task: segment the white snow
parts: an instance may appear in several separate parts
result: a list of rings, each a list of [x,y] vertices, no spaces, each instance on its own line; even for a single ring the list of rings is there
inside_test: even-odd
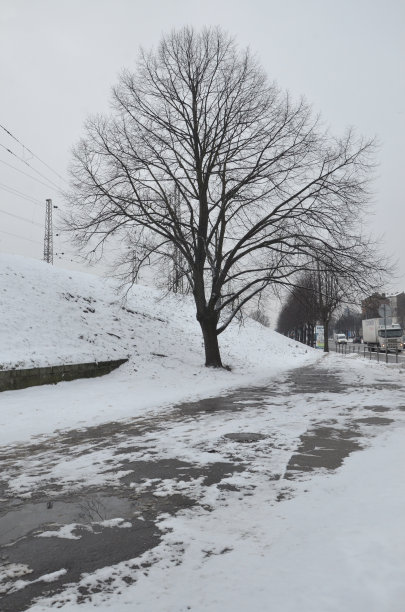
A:
[[[251,482],[258,485],[252,497],[230,499],[226,505],[216,500],[215,511],[185,511],[178,517],[162,516],[160,527],[165,536],[161,545],[139,559],[83,576],[80,586],[91,588],[108,578],[117,589],[112,599],[104,593],[92,595],[91,602],[76,604],[76,587],[69,587],[55,600],[64,612],[85,612],[90,610],[124,612],[128,610],[220,612],[276,610],[286,612],[402,612],[405,599],[405,494],[403,486],[404,450],[404,431],[403,427],[380,436],[378,445],[353,455],[335,475],[313,477],[312,483],[299,483],[294,497],[276,506],[270,503],[269,489],[262,480],[251,477]],[[132,570],[137,580],[134,585],[123,588],[123,578],[131,573],[131,566],[152,562],[150,569],[139,572]],[[31,607],[30,612],[42,612],[50,609],[52,600]]]
[[[57,579],[67,573],[66,569],[62,568],[62,569],[51,573],[45,574],[36,579],[31,581],[21,580],[14,582],[13,587],[8,591],[11,593],[26,588],[28,585],[40,582],[46,582],[48,583],[56,581]]]
[[[5,319],[1,328],[0,361],[4,368],[117,358],[130,354],[129,362],[108,376],[0,394],[0,441],[11,448],[35,440],[56,439],[57,431],[120,420],[167,419],[164,434],[146,432],[138,437],[140,449],[132,450],[133,440],[117,435],[113,447],[93,447],[85,440],[66,455],[55,443],[39,457],[22,455],[13,466],[5,465],[2,478],[9,480],[9,494],[24,498],[56,481],[62,494],[87,486],[113,486],[113,480],[132,472],[122,469],[123,461],[175,458],[202,467],[237,457],[249,467],[222,478],[230,490],[205,485],[201,476],[187,477],[185,467],[176,478],[147,478],[131,485],[138,493],[148,491],[159,500],[176,492],[198,499],[198,505],[172,515],[160,514],[161,544],[137,558],[82,575],[80,583],[67,585],[58,594],[31,605],[30,612],[42,612],[57,608],[65,612],[125,612],[132,610],[155,612],[237,612],[248,609],[258,612],[403,612],[405,597],[405,488],[402,483],[405,463],[405,391],[403,367],[368,362],[358,357],[325,356],[288,340],[248,319],[244,327],[234,324],[220,339],[225,364],[232,365],[232,372],[217,372],[203,367],[203,349],[190,298],[163,295],[154,289],[134,287],[123,310],[112,283],[88,275],[56,270],[47,265],[19,258],[0,256],[0,305]],[[332,423],[337,432],[343,429],[356,420],[364,449],[349,455],[337,471],[320,470],[293,481],[282,478],[302,433],[319,423]],[[240,400],[241,412],[203,413],[180,420],[170,420],[175,401],[212,396],[234,387],[261,383],[278,392],[261,403],[254,398]],[[286,376],[287,369],[314,363],[320,376],[334,372],[345,385],[339,392],[296,394]],[[24,588],[30,581],[10,581],[31,571],[29,567],[9,564],[1,575],[9,588]],[[74,523],[46,531],[41,537],[79,537],[75,528],[92,528]],[[240,444],[226,437],[225,433],[261,432],[265,437],[254,444]],[[377,406],[388,412],[379,414],[393,420],[384,427],[361,422]],[[93,525],[129,528],[132,523],[115,515]],[[77,603],[81,587],[93,591],[88,601]],[[36,580],[57,580],[57,571]],[[144,520],[140,508],[133,520]]]
[[[101,526],[106,527],[131,528],[131,523],[121,518],[115,518],[113,519],[106,519],[106,520],[95,523]]]
[[[7,562],[1,564],[0,571],[0,595],[3,595],[10,591],[13,588],[14,584],[11,580],[14,578],[18,577],[32,573],[33,570],[26,565],[22,564],[18,564]]]
[[[63,539],[72,539],[77,540],[81,538],[79,534],[81,530],[92,531],[94,527],[100,526],[106,528],[110,527],[129,528],[133,525],[124,519],[117,517],[119,518],[108,519],[101,521],[93,521],[89,524],[84,525],[80,523],[67,524],[59,527],[59,529],[43,531],[37,534],[36,537],[47,537],[45,538],[55,537]]]
[[[76,539],[74,540],[80,539],[81,536],[73,533],[73,532],[78,530],[79,525],[75,523],[73,524],[67,524],[62,526],[57,529],[44,531],[37,534],[36,533],[36,537],[45,537],[47,538],[52,537],[56,537],[64,539]]]
[[[16,256],[0,254],[0,310],[2,317],[0,332],[0,366],[4,369],[75,363],[130,357],[129,362],[106,377],[10,392],[3,392],[0,403],[8,405],[6,411],[0,411],[0,442],[19,441],[67,427],[87,426],[138,415],[181,400],[214,395],[225,389],[268,378],[291,367],[313,361],[320,356],[313,350],[291,341],[248,318],[242,327],[236,322],[219,337],[223,362],[232,366],[232,372],[211,370],[204,367],[204,354],[200,329],[196,320],[191,297],[167,294],[152,288],[136,286],[130,291],[125,304],[117,293],[113,282],[93,275],[57,269],[45,263]],[[86,396],[86,411],[82,410],[84,392]]]

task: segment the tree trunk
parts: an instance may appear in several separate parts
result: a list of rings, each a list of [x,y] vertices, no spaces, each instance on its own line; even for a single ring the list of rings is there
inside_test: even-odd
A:
[[[223,367],[220,354],[217,332],[216,333],[217,321],[215,316],[206,316],[198,318],[202,330],[204,342],[205,354],[206,362],[205,360],[205,365],[210,367],[221,368]]]
[[[329,320],[324,320],[323,325],[324,323],[324,352],[329,352]]]

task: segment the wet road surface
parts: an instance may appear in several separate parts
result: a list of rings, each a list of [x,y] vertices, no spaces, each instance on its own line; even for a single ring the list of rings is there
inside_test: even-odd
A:
[[[127,582],[132,582],[130,570],[137,565],[136,559],[146,551],[151,550],[160,542],[159,517],[164,513],[175,515],[185,509],[198,507],[202,502],[202,491],[214,486],[223,495],[237,491],[241,496],[253,494],[249,487],[243,490],[228,480],[233,475],[263,469],[274,487],[274,504],[293,494],[293,480],[311,478],[311,471],[337,469],[352,452],[359,451],[381,426],[389,426],[394,420],[389,414],[389,393],[398,389],[387,384],[387,405],[367,405],[353,412],[348,406],[336,411],[336,418],[323,419],[322,405],[352,391],[344,385],[339,374],[311,366],[297,369],[267,386],[242,388],[220,397],[179,404],[167,413],[63,432],[35,443],[0,449],[4,478],[0,483],[1,611],[18,612],[27,609],[37,598],[55,594],[67,584],[76,583],[83,572],[89,572],[124,561],[130,561]],[[271,432],[256,431],[247,427],[242,431],[232,430],[242,417],[254,426],[254,416],[283,410],[288,428],[297,427],[287,419],[296,403],[306,401],[311,409],[306,429],[283,443]],[[63,461],[83,461],[84,466],[99,465],[100,484],[87,484],[55,476]],[[211,455],[210,462],[202,462],[176,457],[178,445],[196,426],[201,428],[201,440],[195,450]],[[224,421],[230,429],[216,437],[204,437],[204,432]],[[83,588],[79,595],[84,601],[89,594]],[[98,589],[109,589],[101,579]],[[386,384],[380,380],[378,389]],[[175,442],[171,447],[170,434]]]

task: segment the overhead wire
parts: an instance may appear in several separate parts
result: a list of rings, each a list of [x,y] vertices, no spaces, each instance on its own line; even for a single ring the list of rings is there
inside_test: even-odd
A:
[[[31,196],[2,183],[0,183],[0,189],[2,189],[10,193],[11,194],[26,200],[36,205],[43,206],[43,204],[41,201],[31,197]]]
[[[0,159],[0,163],[1,163],[28,177],[33,180],[46,187],[49,188],[49,184],[45,183],[36,177],[29,174],[20,169],[13,165]]]
[[[35,168],[27,161],[23,158],[15,153],[15,152],[1,143],[0,142],[0,147],[1,147],[10,154],[18,159],[30,168],[49,183],[51,186],[59,192],[61,191],[59,186],[50,179],[49,179],[43,174]]]
[[[41,181],[36,177],[2,160],[0,162],[32,180],[33,180],[47,188],[56,189],[59,194],[61,191],[60,186],[30,164],[28,160],[18,154],[10,148],[0,142],[0,147],[31,169],[46,182]],[[0,128],[26,151],[60,179],[66,183],[68,182],[63,176],[37,155],[20,140],[8,129],[4,125],[0,124]],[[15,196],[37,205],[43,206],[42,202],[10,186],[0,183],[0,188],[9,193]],[[42,228],[42,224],[36,222],[10,212],[0,209],[0,213],[4,214],[29,223]],[[40,240],[35,240],[1,229],[0,230],[1,233],[37,244]],[[68,254],[64,251],[63,255]],[[62,255],[62,253],[56,255]]]
[[[36,240],[35,240],[19,235],[13,233],[0,229],[0,232],[7,235],[14,237],[31,242],[35,244],[38,244],[39,242],[43,242],[40,239]]]
[[[0,123],[0,128],[5,132],[13,139],[18,143],[36,159],[39,161],[46,167],[50,170],[63,181],[67,182],[65,178],[48,164],[38,156],[30,149],[25,145],[9,130],[4,126]]]
[[[0,213],[13,217],[39,227],[43,228],[43,225],[39,223],[28,219],[19,215],[14,214],[4,210],[0,209]]]

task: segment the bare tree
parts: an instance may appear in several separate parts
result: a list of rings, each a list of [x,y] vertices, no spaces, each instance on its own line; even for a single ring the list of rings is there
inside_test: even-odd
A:
[[[357,261],[355,266],[346,269],[342,268],[338,269],[333,265],[325,266],[325,260],[316,259],[298,278],[295,286],[279,315],[278,330],[282,332],[301,325],[320,323],[324,325],[324,351],[329,353],[329,326],[335,312],[344,305],[350,313],[349,306],[360,301],[360,297],[377,284],[381,284],[384,278],[384,271],[388,270],[389,263],[386,259],[377,264],[373,252],[364,249],[362,255]]]
[[[333,270],[322,270],[317,261],[317,268],[313,275],[316,310],[318,317],[324,328],[324,352],[329,352],[329,324],[336,309],[340,305],[347,295],[347,285],[345,276],[338,277]]]
[[[262,325],[266,327],[270,327],[270,319],[260,307],[257,307],[256,309],[252,311],[249,315],[252,319],[256,321]]]
[[[319,318],[317,306],[316,289],[313,274],[307,271],[302,273],[298,278],[295,286],[289,288],[289,293],[279,313],[277,324],[277,331],[302,342],[313,345],[315,325]]]
[[[342,333],[348,334],[350,332],[354,332],[356,338],[362,337],[362,323],[363,317],[358,307],[350,306],[352,307],[346,306],[341,314],[337,319],[335,323],[335,328],[337,332]]]
[[[270,284],[289,284],[298,270],[304,270],[317,252],[337,270],[351,269],[365,243],[358,229],[363,207],[367,200],[367,179],[373,143],[356,138],[351,131],[338,140],[324,131],[303,99],[295,102],[267,80],[261,68],[248,50],[240,51],[233,40],[218,29],[206,29],[198,33],[188,27],[163,37],[156,51],[141,52],[135,73],[124,71],[113,93],[113,113],[107,117],[98,116],[88,120],[85,137],[75,149],[72,167],[72,188],[68,198],[71,205],[69,223],[77,242],[94,254],[113,236],[127,242],[125,261],[129,264],[128,279],[134,281],[141,266],[149,261],[170,260],[187,281],[195,300],[196,314],[204,339],[206,366],[222,367],[218,338],[245,304]],[[178,193],[178,202],[174,206],[172,193]]]

